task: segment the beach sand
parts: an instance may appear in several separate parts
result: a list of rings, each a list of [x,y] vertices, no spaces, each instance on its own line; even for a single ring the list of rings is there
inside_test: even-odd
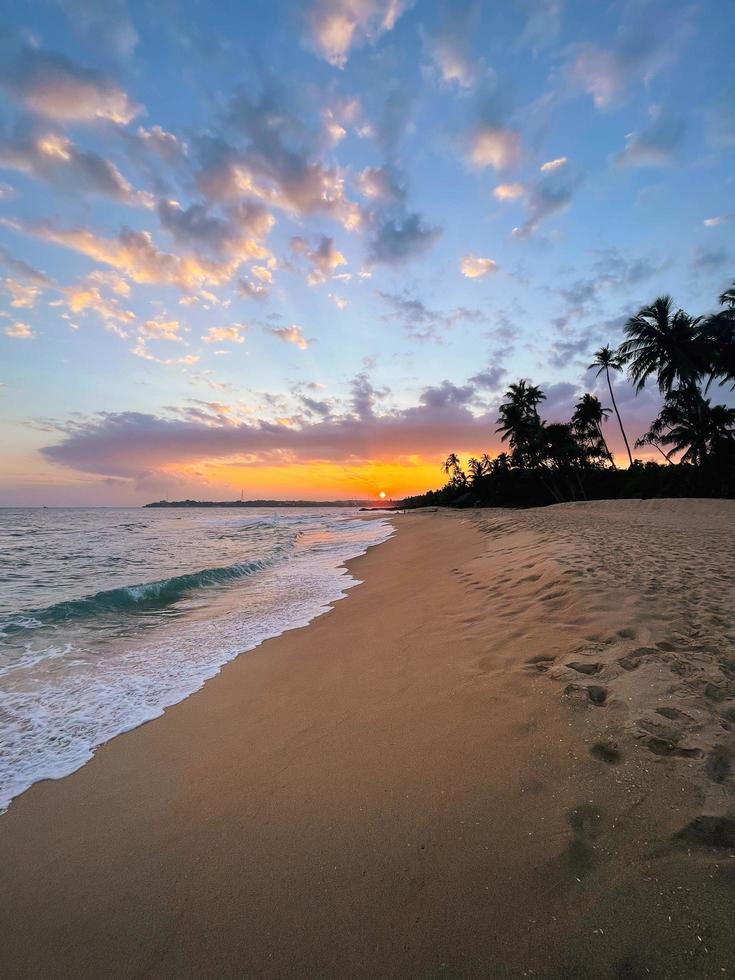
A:
[[[90,763],[72,776],[32,787],[0,820],[0,977],[436,977],[659,978],[732,976],[735,962],[735,780],[735,503],[693,500],[573,504],[520,512],[414,513],[394,517],[397,535],[349,566],[363,583],[308,627],[288,633],[235,660],[196,694],[158,719],[102,747]]]

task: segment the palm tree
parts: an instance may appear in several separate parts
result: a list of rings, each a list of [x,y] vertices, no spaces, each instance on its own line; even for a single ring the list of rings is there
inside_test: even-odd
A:
[[[735,390],[735,282],[731,287],[719,296],[720,302],[726,308],[707,318],[702,329],[702,333],[708,348],[709,354],[708,372],[710,376],[706,386],[707,390],[715,379],[720,379],[719,384],[732,383],[732,390]]]
[[[731,459],[735,454],[735,410],[722,405],[711,406],[709,401],[702,398],[698,391],[694,394],[688,388],[679,388],[667,395],[663,407],[647,433],[638,442],[642,445],[653,445],[670,461],[673,454],[682,453],[679,463],[690,463],[699,467],[711,459]],[[661,445],[672,447],[666,454],[660,449]]]
[[[481,461],[474,457],[470,457],[467,464],[471,485],[476,486],[483,475],[483,466]]]
[[[450,453],[446,459],[442,464],[441,468],[446,475],[451,475],[451,483],[458,485],[466,483],[466,477],[461,468],[460,460],[456,453]]]
[[[532,466],[534,462],[535,445],[543,425],[538,412],[538,404],[546,398],[543,392],[538,386],[529,385],[523,380],[510,385],[505,395],[505,401],[499,406],[496,432],[502,433],[502,441],[508,440],[513,451],[512,455],[513,463],[519,466]]]
[[[735,281],[733,284],[720,295],[719,300],[720,304],[728,307],[731,309],[735,309]]]
[[[669,295],[659,297],[628,320],[625,329],[627,338],[619,349],[620,360],[628,366],[630,378],[636,385],[636,391],[641,391],[650,376],[655,374],[660,391],[665,394],[671,393],[677,386],[686,387],[694,394],[699,392],[698,383],[708,370],[707,344],[701,329],[702,317],[693,318],[680,309],[673,313],[673,300]]]
[[[596,374],[597,378],[604,370],[612,403],[619,425],[629,459],[629,463],[632,467],[633,460],[630,448],[613,392],[610,376],[610,370],[618,371],[622,370],[622,363],[618,354],[607,345],[598,350],[594,356],[594,360],[588,369],[597,369]]]
[[[610,409],[604,408],[596,396],[587,393],[577,402],[571,421],[574,432],[593,457],[608,459],[614,469],[616,469],[614,460],[604,437],[602,429],[602,423],[610,413]]]

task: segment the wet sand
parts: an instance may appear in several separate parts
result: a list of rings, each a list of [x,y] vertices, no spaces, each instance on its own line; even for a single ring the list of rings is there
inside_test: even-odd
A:
[[[79,773],[31,788],[0,819],[0,977],[661,977],[731,977],[735,958],[735,820],[733,758],[735,743],[735,505],[727,501],[632,501],[563,506],[520,512],[410,514],[395,517],[396,536],[349,565],[363,583],[311,625],[267,642],[228,665],[198,693],[152,722],[109,743]]]

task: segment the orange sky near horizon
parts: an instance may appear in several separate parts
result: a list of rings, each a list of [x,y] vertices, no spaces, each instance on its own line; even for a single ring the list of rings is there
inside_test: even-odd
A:
[[[438,460],[417,455],[394,460],[376,460],[335,463],[331,461],[299,462],[272,464],[229,462],[218,460],[204,460],[195,464],[170,466],[166,471],[172,478],[171,496],[175,495],[174,486],[178,484],[199,485],[198,494],[204,499],[235,499],[243,492],[244,498],[289,499],[377,499],[382,490],[388,499],[399,499],[442,487],[447,479]],[[466,450],[457,452],[464,467],[471,455],[480,455],[476,452]],[[627,466],[627,459],[615,453],[617,466]],[[649,453],[638,452],[636,456],[644,461],[655,458]]]
[[[202,461],[194,465],[176,465],[166,469],[176,483],[205,485],[209,491],[206,496],[238,497],[242,489],[245,498],[306,499],[377,499],[382,490],[388,499],[397,499],[440,487],[446,479],[436,458],[412,457],[389,461],[378,460],[347,462],[317,461],[309,463],[247,464],[217,460]],[[463,459],[472,453],[463,453]]]

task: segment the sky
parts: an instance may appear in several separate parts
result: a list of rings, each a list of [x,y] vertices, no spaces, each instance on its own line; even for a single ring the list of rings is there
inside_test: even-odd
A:
[[[178,0],[2,0],[0,21],[0,505],[128,505],[161,498],[372,498],[382,491],[395,498],[442,484],[440,461],[452,450],[464,455],[498,452],[497,406],[508,383],[524,377],[544,387],[546,418],[564,421],[584,390],[610,398],[588,366],[596,347],[620,342],[626,317],[663,292],[692,314],[713,311],[720,293],[735,277],[735,60],[735,6],[717,0],[604,2],[565,0]],[[619,375],[614,390],[632,441],[646,429],[659,404],[654,390],[639,394]],[[623,448],[613,421],[605,431],[616,454]]]

